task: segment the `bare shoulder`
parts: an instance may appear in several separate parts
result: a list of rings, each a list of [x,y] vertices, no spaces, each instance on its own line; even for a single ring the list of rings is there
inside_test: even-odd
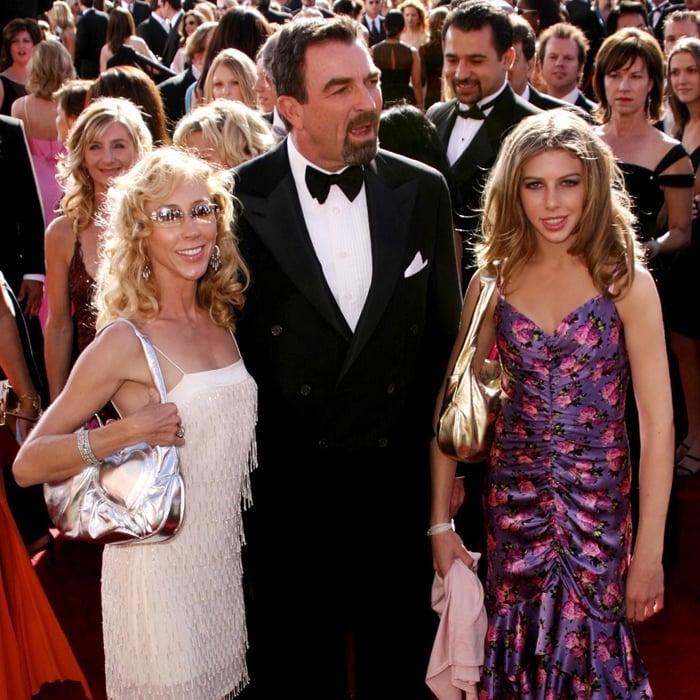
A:
[[[660,303],[656,283],[648,269],[638,262],[635,266],[634,278],[624,294],[615,302],[623,320],[637,316],[644,317],[651,307],[660,307]]]
[[[75,239],[72,223],[64,214],[55,218],[48,226],[45,233],[45,246],[47,254],[61,252],[71,257]]]
[[[143,381],[144,374],[150,376],[145,361],[142,346],[133,329],[128,323],[118,320],[107,325],[98,333],[93,341],[83,352],[80,356],[86,355],[91,362],[96,362],[103,366],[107,375],[117,376],[124,381],[130,380]]]

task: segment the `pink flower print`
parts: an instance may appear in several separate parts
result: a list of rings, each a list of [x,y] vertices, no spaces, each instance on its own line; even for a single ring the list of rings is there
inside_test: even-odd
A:
[[[627,679],[626,678],[624,669],[621,663],[614,667],[612,671],[612,675],[616,682],[620,684],[624,687],[628,687]]]
[[[517,624],[515,636],[513,641],[515,650],[521,653],[524,649],[526,644],[527,631],[526,627],[522,624]]]
[[[518,422],[513,426],[512,431],[512,435],[520,439],[527,439],[528,435],[524,422]]]
[[[603,445],[607,445],[613,443],[616,439],[616,430],[610,426],[601,433],[601,441]]]
[[[570,376],[576,371],[577,365],[576,357],[572,355],[561,358],[560,368],[562,376]]]
[[[603,385],[602,396],[609,406],[616,406],[619,404],[622,395],[620,382],[616,379]]]
[[[598,580],[598,576],[592,571],[587,569],[583,571],[580,575],[580,580],[583,587],[586,588],[590,586],[594,586]]]
[[[602,600],[604,604],[607,607],[611,609],[619,605],[622,599],[622,592],[618,582],[611,582],[606,588],[603,593]]]
[[[576,632],[570,632],[565,637],[564,641],[565,647],[574,658],[580,658],[586,653],[586,647],[585,640],[579,637]]]
[[[570,454],[574,452],[576,448],[576,443],[570,441],[564,440],[559,443],[559,451],[566,455]]]
[[[580,395],[580,390],[574,387],[571,387],[565,391],[563,391],[554,399],[554,405],[559,408],[564,409],[573,404]]]
[[[590,541],[585,542],[582,548],[582,553],[587,557],[591,559],[595,559],[599,558],[601,554],[601,550],[599,546],[596,542],[588,540]]]
[[[495,643],[498,639],[498,631],[495,626],[490,624],[488,627],[487,632],[486,638],[489,643]]]
[[[517,450],[517,465],[533,465],[534,461],[531,455],[528,451],[522,450]]]
[[[540,358],[536,358],[533,360],[532,367],[533,373],[539,376],[544,378],[548,378],[550,374],[549,365],[549,361],[544,359],[544,361]]]
[[[585,506],[588,510],[595,510],[598,502],[598,494],[589,492],[582,495],[581,500],[581,506]]]
[[[531,342],[535,325],[527,319],[521,318],[514,321],[512,327],[512,331],[516,339],[519,343],[528,344]]]
[[[598,345],[600,341],[600,333],[591,320],[590,319],[574,333],[575,340],[581,345],[589,347],[594,347]]]
[[[584,532],[590,533],[594,531],[599,524],[599,520],[594,518],[591,514],[585,511],[577,511],[575,518],[576,521]]]
[[[580,411],[577,419],[579,423],[589,426],[593,424],[596,419],[598,414],[597,410],[595,406],[587,406]]]
[[[533,417],[537,416],[539,413],[539,402],[530,399],[526,397],[522,400],[521,409],[526,416]]]
[[[518,487],[521,493],[532,493],[536,491],[535,487],[533,483],[529,478],[521,477],[518,483]]]
[[[583,611],[580,606],[573,601],[569,600],[562,607],[562,615],[566,620],[575,621],[580,619],[584,616]]]
[[[609,345],[614,346],[619,345],[620,338],[619,331],[619,327],[614,323],[610,329],[609,336]]]

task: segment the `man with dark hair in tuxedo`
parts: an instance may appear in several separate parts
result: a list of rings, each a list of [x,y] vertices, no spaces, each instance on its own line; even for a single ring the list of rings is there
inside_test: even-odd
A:
[[[477,0],[457,6],[449,12],[443,25],[444,78],[455,97],[445,102],[436,103],[429,108],[427,115],[436,126],[445,147],[452,174],[451,184],[455,226],[461,237],[461,265],[462,287],[465,291],[474,269],[472,246],[479,227],[480,196],[488,170],[495,161],[504,135],[522,119],[541,110],[516,95],[508,83],[508,72],[514,63],[513,33],[508,14],[494,3]]]
[[[179,29],[184,16],[181,0],[162,0],[163,11],[163,15],[167,20],[169,24],[169,32],[165,42],[161,58],[162,64],[169,68],[179,48],[180,36]]]
[[[75,55],[74,62],[77,75],[83,79],[89,79],[96,78],[99,73],[99,58],[102,47],[105,43],[109,18],[106,13],[94,8],[94,0],[79,0],[80,16],[76,25]]]
[[[136,30],[137,35],[143,38],[153,53],[161,60],[164,51],[165,45],[170,29],[169,22],[164,16],[163,0],[151,0],[151,13],[149,17],[137,25]]]
[[[425,674],[438,619],[429,606],[433,574],[427,530],[429,523],[429,453],[435,400],[457,329],[461,303],[447,185],[438,170],[377,148],[379,117],[382,108],[379,77],[357,23],[347,17],[298,19],[281,27],[272,63],[278,108],[290,134],[272,150],[235,168],[234,192],[242,208],[236,224],[242,252],[250,268],[252,283],[236,331],[243,358],[259,389],[257,445],[259,466],[252,478],[253,507],[246,523],[245,572],[250,578],[251,692],[260,699],[281,698],[298,691],[307,700],[339,700],[346,697],[428,699]]]

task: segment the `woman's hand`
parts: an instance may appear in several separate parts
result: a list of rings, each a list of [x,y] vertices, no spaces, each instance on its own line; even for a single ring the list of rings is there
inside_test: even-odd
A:
[[[130,422],[133,427],[134,435],[134,442],[146,442],[152,445],[170,445],[181,446],[185,444],[184,435],[185,426],[182,426],[180,417],[176,406],[173,402],[162,403],[157,391],[151,387],[149,391],[149,402],[141,408],[122,420]]]
[[[469,554],[461,539],[454,530],[447,530],[430,536],[433,554],[433,563],[434,569],[443,579],[455,559],[461,559],[471,569],[475,560]]]

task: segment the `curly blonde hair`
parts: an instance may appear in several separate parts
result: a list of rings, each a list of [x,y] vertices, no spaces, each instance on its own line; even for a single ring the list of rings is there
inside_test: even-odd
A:
[[[618,299],[633,281],[635,264],[644,261],[643,249],[634,234],[634,217],[622,174],[608,146],[596,134],[593,127],[571,110],[559,108],[528,117],[520,122],[504,140],[496,162],[490,172],[483,195],[482,239],[475,245],[478,264],[482,270],[492,263],[507,260],[508,264],[503,267],[503,287],[520,271],[534,253],[536,242],[534,230],[524,211],[520,195],[523,168],[527,161],[545,151],[562,150],[582,161],[585,202],[579,225],[568,252],[581,258],[588,269],[597,289],[608,298]]]
[[[184,116],[178,123],[173,136],[173,144],[184,149],[188,147],[187,139],[199,131],[207,145],[216,152],[225,167],[231,168],[269,150],[275,143],[270,126],[261,113],[239,102],[223,99],[218,99],[199,107]]]
[[[152,137],[138,107],[129,100],[122,98],[108,98],[98,98],[87,105],[77,118],[69,134],[66,145],[66,152],[58,164],[57,176],[64,189],[64,194],[61,200],[61,211],[71,222],[76,234],[88,227],[96,213],[94,184],[85,165],[85,154],[90,145],[110,126],[115,123],[123,124],[128,132],[136,148],[137,158],[141,157],[152,148]]]
[[[209,311],[210,318],[219,326],[235,329],[234,310],[242,309],[249,280],[248,270],[238,250],[237,239],[234,233],[234,216],[231,173],[213,169],[203,161],[176,147],[161,147],[147,154],[130,170],[116,179],[108,194],[104,247],[97,274],[94,302],[97,310],[96,325],[98,329],[110,321],[122,317],[148,320],[156,318],[160,312],[158,282],[149,265],[149,241],[154,227],[146,210],[149,204],[166,202],[175,189],[186,183],[199,183],[207,189],[211,202],[218,205],[216,243],[220,251],[220,265],[217,271],[210,266],[197,283],[197,305]]]

